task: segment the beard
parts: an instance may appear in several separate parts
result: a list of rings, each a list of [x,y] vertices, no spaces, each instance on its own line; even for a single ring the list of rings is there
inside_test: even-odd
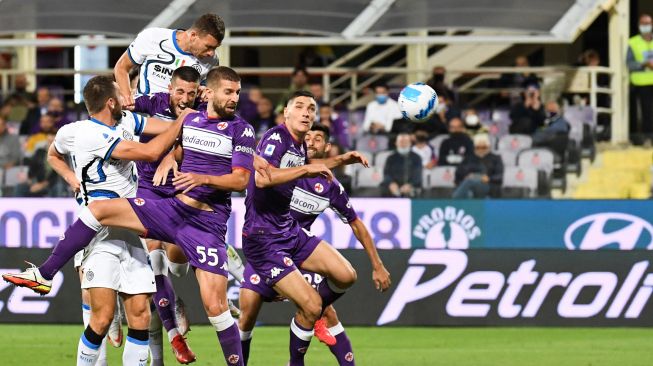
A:
[[[214,102],[213,107],[216,113],[223,119],[233,119],[235,116],[235,111],[236,105],[230,105],[226,104],[224,105],[220,105],[215,103]],[[233,110],[227,110],[227,106],[232,107],[233,107]]]
[[[111,114],[111,116],[116,122],[120,122],[120,121],[122,118],[122,112],[121,107],[117,107],[115,108],[110,110]]]

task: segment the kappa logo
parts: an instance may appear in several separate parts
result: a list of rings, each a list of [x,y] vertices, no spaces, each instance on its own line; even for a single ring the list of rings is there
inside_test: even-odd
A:
[[[270,140],[275,140],[281,142],[282,142],[281,138],[279,134],[280,133],[273,133],[269,139]]]
[[[227,262],[224,262],[220,268],[223,270],[228,271],[228,266]]]
[[[165,298],[161,298],[158,302],[159,307],[167,307],[169,305],[169,301],[168,299],[164,297]]]
[[[86,273],[86,277],[87,281],[92,281],[94,277],[94,275],[93,271],[89,270]]]
[[[324,190],[324,186],[320,183],[316,183],[314,186],[314,190],[318,193],[322,193]]]
[[[345,360],[348,362],[352,362],[354,358],[353,354],[352,352],[348,352],[345,356]]]
[[[241,137],[247,137],[254,138],[254,133],[252,129],[250,128],[246,128],[241,135]]]
[[[228,358],[228,362],[231,364],[235,364],[239,362],[239,356],[235,354],[231,354]]]
[[[249,279],[250,279],[250,283],[256,285],[260,283],[260,276],[256,274],[252,274]]]
[[[285,270],[277,267],[275,267],[271,269],[271,278],[275,278]]]
[[[470,241],[480,236],[481,232],[480,228],[477,226],[474,218],[463,210],[452,206],[446,206],[445,208],[435,207],[428,213],[419,218],[417,223],[413,229],[413,237],[424,240],[424,247],[428,248],[441,249],[447,248],[452,249],[468,249]]]
[[[616,247],[621,250],[644,249],[653,250],[653,225],[647,221],[637,216],[629,214],[616,212],[605,212],[586,216],[576,221],[569,226],[565,232],[564,237],[565,244],[569,250],[573,250],[577,249],[584,250],[595,250],[611,246]]]
[[[199,116],[195,117],[193,120],[192,118],[192,122],[197,123],[201,122],[200,121],[200,117]]]
[[[65,233],[62,233],[59,238],[60,242],[61,241],[65,239]]]
[[[217,129],[219,130],[223,130],[227,128],[228,127],[228,123],[226,122],[221,122],[217,124]]]
[[[138,206],[143,206],[145,204],[145,200],[141,198],[137,198],[133,199],[133,202]]]
[[[284,264],[288,267],[292,266],[294,262],[292,261],[293,260],[287,257],[284,257],[283,260]]]

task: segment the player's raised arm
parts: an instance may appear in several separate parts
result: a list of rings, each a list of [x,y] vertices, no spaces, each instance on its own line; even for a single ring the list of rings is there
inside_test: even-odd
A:
[[[131,89],[129,73],[132,67],[139,66],[130,57],[128,53],[130,51],[125,51],[119,59],[114,67],[114,77],[119,86],[120,95],[123,99],[123,108],[130,110],[134,110],[134,100],[133,93]]]
[[[318,163],[326,165],[327,167],[331,169],[344,165],[348,165],[360,163],[365,167],[369,167],[369,162],[366,157],[357,151],[351,151],[344,154],[336,155],[338,156],[322,159],[309,159],[310,163]]]

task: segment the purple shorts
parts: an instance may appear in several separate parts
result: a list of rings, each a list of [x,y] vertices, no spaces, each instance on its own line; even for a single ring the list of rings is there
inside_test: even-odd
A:
[[[148,199],[161,199],[170,198],[175,196],[175,190],[173,186],[168,181],[168,184],[156,187],[153,186],[152,183],[139,181],[137,193],[137,197]]]
[[[261,276],[257,274],[249,263],[245,264],[244,276],[244,280],[241,284],[241,288],[249,289],[259,294],[265,302],[270,302],[282,300],[279,294],[274,290],[272,286],[266,284],[261,280]],[[319,274],[299,269],[300,271],[310,285],[317,290],[322,283],[324,283],[325,278]]]
[[[144,237],[177,244],[181,248],[192,266],[208,272],[215,273],[227,277],[227,257],[225,240],[226,228],[226,220],[219,213],[200,210],[187,205],[174,197],[163,199],[146,199],[138,197],[127,199],[134,211],[147,231]]]
[[[269,234],[251,234],[247,236],[243,236],[243,251],[248,262],[256,273],[260,275],[263,282],[270,287],[274,286],[277,282],[296,269],[308,258],[315,249],[321,240],[306,230],[296,225],[294,230],[292,230],[279,236],[273,236]]]

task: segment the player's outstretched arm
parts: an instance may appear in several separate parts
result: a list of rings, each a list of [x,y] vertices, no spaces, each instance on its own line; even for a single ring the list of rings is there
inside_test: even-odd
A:
[[[167,130],[171,127],[171,123],[153,117],[149,117],[145,126],[142,133],[148,135],[159,135]],[[195,113],[196,111],[188,108],[183,111],[187,113],[185,114],[191,113]]]
[[[206,175],[188,172],[184,173],[180,173],[173,178],[173,182],[175,189],[184,190],[182,193],[186,193],[197,186],[208,186],[217,189],[227,191],[235,191],[239,192],[245,190],[250,177],[250,171],[244,168],[233,168],[232,173],[219,176]]]
[[[114,76],[119,86],[120,95],[122,96],[123,100],[123,109],[133,110],[135,104],[130,84],[129,72],[133,66],[137,65],[133,63],[126,50],[119,59],[114,67]]]
[[[325,178],[330,182],[333,178],[333,174],[327,166],[323,164],[315,164],[311,163],[303,166],[287,168],[277,168],[273,166],[269,166],[269,179],[256,172],[255,175],[255,183],[258,188],[265,188],[287,183],[300,178],[321,176]]]
[[[363,246],[371,262],[373,270],[373,280],[377,289],[381,291],[386,291],[391,284],[390,274],[384,266],[379,256],[374,243],[365,225],[360,218],[358,218],[351,222],[350,225],[354,234],[358,240]]]
[[[352,151],[347,153],[324,159],[310,159],[310,163],[320,163],[326,165],[330,169],[340,166],[345,165],[349,165],[359,163],[365,167],[369,167],[369,162],[366,157],[357,151]]]
[[[50,165],[54,171],[58,174],[64,179],[74,192],[78,192],[80,189],[80,183],[76,176],[74,172],[67,163],[63,155],[58,152],[55,147],[54,143],[50,145],[47,156],[47,160]]]

